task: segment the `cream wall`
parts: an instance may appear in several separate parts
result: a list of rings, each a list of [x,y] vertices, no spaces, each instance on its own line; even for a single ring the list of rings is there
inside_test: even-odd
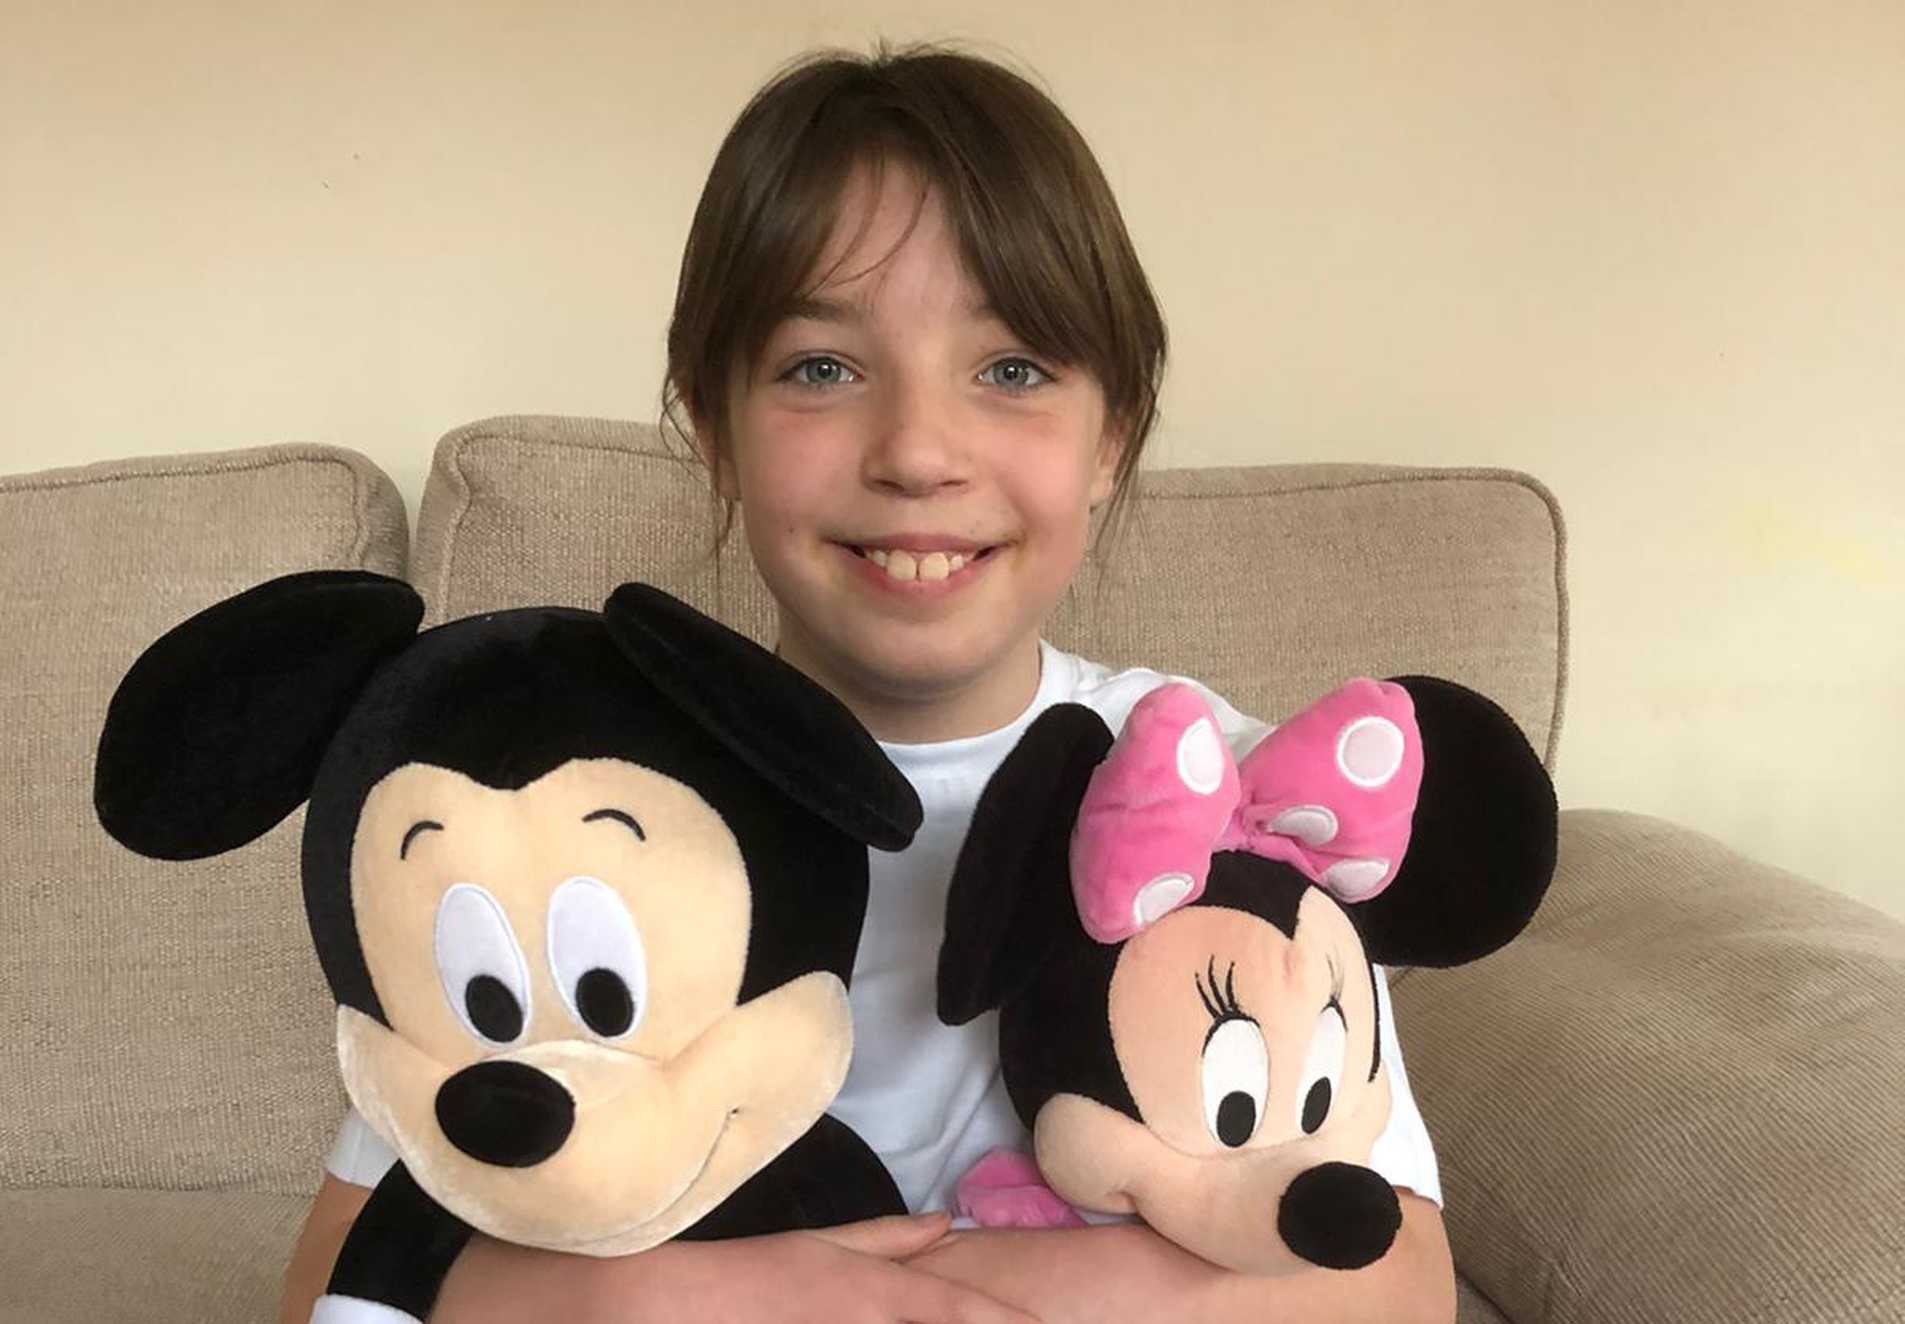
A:
[[[1092,3],[820,4],[765,21],[758,3],[630,4],[46,5],[0,0],[0,469],[291,439],[329,440],[370,453],[417,501],[432,439],[458,422],[502,411],[651,416],[679,246],[713,148],[745,97],[780,60],[815,43],[941,35],[995,42],[1040,73],[1099,150],[1169,317],[1175,346],[1155,459],[1175,466],[1334,458],[1522,467],[1551,484],[1570,516],[1574,670],[1559,779],[1563,802],[1664,813],[1905,916],[1905,878],[1886,830],[1905,816],[1905,459],[1905,9],[1895,3],[1529,3],[1525,0],[1187,5]]]

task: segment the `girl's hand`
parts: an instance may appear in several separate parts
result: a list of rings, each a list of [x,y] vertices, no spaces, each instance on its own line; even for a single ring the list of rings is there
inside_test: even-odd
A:
[[[549,1314],[580,1324],[633,1324],[690,1319],[703,1324],[1037,1324],[1036,1319],[970,1287],[899,1262],[942,1241],[950,1218],[941,1214],[876,1219],[835,1228],[715,1242],[671,1242],[636,1255],[603,1260],[557,1255],[476,1237],[446,1279],[431,1321],[446,1324],[483,1324]]]

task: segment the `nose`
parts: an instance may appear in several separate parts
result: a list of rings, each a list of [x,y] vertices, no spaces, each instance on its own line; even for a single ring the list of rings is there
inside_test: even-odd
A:
[[[1290,1184],[1280,1203],[1277,1228],[1285,1243],[1297,1256],[1320,1266],[1344,1270],[1362,1268],[1380,1258],[1393,1243],[1402,1216],[1393,1187],[1370,1168],[1333,1161],[1304,1171]]]
[[[968,478],[966,453],[960,439],[959,422],[952,417],[957,403],[925,384],[900,382],[891,386],[874,423],[875,435],[864,456],[863,473],[868,483],[889,493],[904,496],[928,495],[963,484]]]
[[[480,1161],[504,1167],[530,1167],[558,1152],[574,1126],[575,1099],[553,1078],[524,1064],[507,1061],[480,1062],[454,1074],[439,1087],[435,1102],[436,1117],[444,1135],[462,1152]]]

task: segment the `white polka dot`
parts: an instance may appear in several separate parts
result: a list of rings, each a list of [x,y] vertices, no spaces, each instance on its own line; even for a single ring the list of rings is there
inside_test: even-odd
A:
[[[1383,881],[1389,870],[1389,861],[1382,859],[1350,859],[1338,862],[1324,871],[1324,882],[1333,895],[1347,902],[1359,901],[1372,894]]]
[[[1223,784],[1226,752],[1210,718],[1200,718],[1181,734],[1177,748],[1177,768],[1179,777],[1188,788],[1200,795],[1211,795]]]
[[[1192,880],[1186,875],[1178,873],[1157,876],[1138,892],[1133,904],[1133,913],[1136,923],[1141,927],[1154,923],[1182,902],[1191,890]]]
[[[1293,837],[1311,846],[1322,846],[1335,838],[1339,826],[1336,817],[1327,807],[1316,805],[1302,805],[1286,809],[1266,825],[1269,831]]]
[[[1366,716],[1345,726],[1339,736],[1336,753],[1337,765],[1344,777],[1359,787],[1373,789],[1385,785],[1401,766],[1404,752],[1404,738],[1399,728],[1388,719],[1377,716]]]

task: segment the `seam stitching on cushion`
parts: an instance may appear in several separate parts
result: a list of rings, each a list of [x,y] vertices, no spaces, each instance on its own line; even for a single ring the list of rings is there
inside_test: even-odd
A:
[[[161,467],[139,468],[121,472],[90,474],[83,472],[72,473],[57,479],[37,480],[28,475],[0,479],[0,497],[17,492],[61,490],[65,488],[107,484],[153,478],[187,477],[213,473],[236,473],[289,464],[343,464],[348,468],[350,462],[337,455],[290,450],[281,453],[254,456],[232,463],[212,461],[198,464],[183,464]]]
[[[458,438],[450,449],[449,468],[458,489],[458,503],[442,535],[443,552],[438,569],[436,591],[431,611],[433,625],[450,620],[448,598],[453,561],[462,523],[473,504],[472,485],[463,466],[463,451],[473,440],[495,434],[481,432]]]
[[[292,449],[272,454],[254,455],[230,462],[215,456],[203,463],[160,465],[110,473],[74,473],[49,481],[26,479],[0,481],[0,497],[23,492],[55,491],[151,479],[194,477],[212,474],[237,474],[293,465],[340,469],[351,488],[352,527],[337,559],[354,568],[361,568],[374,532],[370,515],[374,484],[373,476],[347,456],[315,450]]]

